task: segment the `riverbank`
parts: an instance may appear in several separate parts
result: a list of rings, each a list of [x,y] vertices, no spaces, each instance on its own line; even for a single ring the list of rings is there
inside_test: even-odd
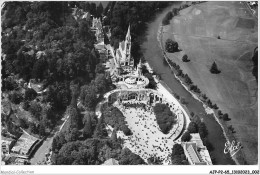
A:
[[[162,53],[160,48],[158,44],[157,37],[158,27],[160,26],[162,19],[168,11],[169,11],[174,7],[178,8],[181,3],[177,3],[166,9],[163,12],[157,15],[154,21],[148,24],[148,30],[146,33],[146,39],[143,43],[141,47],[143,51],[145,59],[149,63],[156,73],[160,75],[162,81],[166,83],[169,88],[175,93],[179,95],[184,98],[189,103],[185,105],[190,111],[196,114],[200,115],[200,116],[208,127],[208,133],[209,131],[208,138],[209,142],[213,145],[214,149],[211,154],[211,157],[215,160],[214,164],[220,164],[224,165],[231,164],[235,164],[233,160],[231,159],[229,155],[223,153],[224,147],[226,140],[219,125],[215,120],[213,115],[207,114],[203,106],[200,102],[193,98],[191,94],[187,91],[173,75],[171,70],[168,65],[164,65]],[[218,142],[215,141],[218,140]]]

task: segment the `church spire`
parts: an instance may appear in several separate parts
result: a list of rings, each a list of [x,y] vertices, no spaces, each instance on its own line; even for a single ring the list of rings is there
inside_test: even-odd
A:
[[[128,29],[126,36],[126,41],[130,42],[131,41],[130,28],[130,23]]]

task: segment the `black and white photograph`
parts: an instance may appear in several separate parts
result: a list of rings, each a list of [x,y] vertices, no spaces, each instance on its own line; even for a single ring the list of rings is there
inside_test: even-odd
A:
[[[258,1],[2,1],[1,6],[1,174],[86,174],[91,173],[108,174],[140,173],[153,174],[196,174],[259,174],[258,149]]]

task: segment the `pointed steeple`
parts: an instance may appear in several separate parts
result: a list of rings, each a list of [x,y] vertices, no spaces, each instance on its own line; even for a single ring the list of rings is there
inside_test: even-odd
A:
[[[130,28],[130,23],[128,29],[126,36],[126,41],[130,42],[131,41]]]

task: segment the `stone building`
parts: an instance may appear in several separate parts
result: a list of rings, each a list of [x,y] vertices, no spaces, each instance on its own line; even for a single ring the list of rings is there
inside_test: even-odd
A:
[[[122,68],[124,71],[131,72],[133,69],[134,71],[134,60],[131,56],[131,40],[130,29],[130,25],[129,25],[127,33],[124,41],[121,41],[119,44],[119,48],[115,51],[115,55],[116,61],[115,59],[117,69],[118,69]]]

